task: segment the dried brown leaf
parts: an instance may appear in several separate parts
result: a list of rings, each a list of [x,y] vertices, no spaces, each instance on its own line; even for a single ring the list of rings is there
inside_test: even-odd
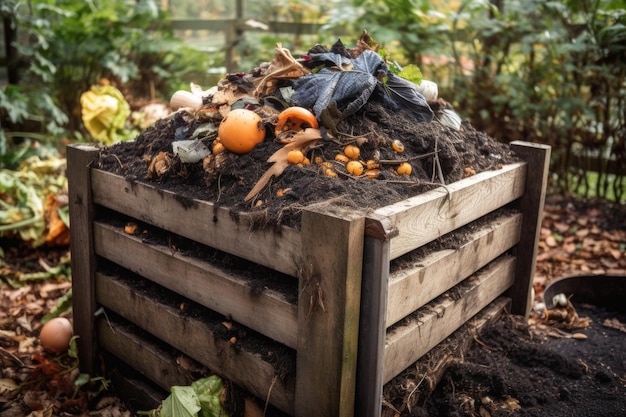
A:
[[[246,196],[244,201],[248,201],[256,195],[262,190],[272,177],[280,176],[284,170],[289,164],[287,157],[288,153],[293,150],[299,149],[305,154],[308,149],[316,144],[322,137],[319,129],[308,128],[303,131],[297,133],[290,142],[277,151],[268,158],[268,162],[275,163],[263,175],[257,182],[253,188]]]
[[[260,96],[265,96],[274,92],[276,88],[278,80],[293,79],[309,74],[310,70],[299,63],[291,54],[287,48],[283,48],[281,43],[277,43],[275,49],[275,57],[266,69],[263,76],[256,79],[254,83],[256,87],[255,91],[255,95]]]

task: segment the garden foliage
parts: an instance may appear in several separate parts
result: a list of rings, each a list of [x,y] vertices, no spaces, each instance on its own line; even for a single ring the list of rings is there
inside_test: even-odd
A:
[[[622,0],[566,0],[554,1],[532,0],[473,0],[434,2],[426,0],[353,0],[362,12],[358,22],[393,50],[395,59],[419,65],[427,78],[439,82],[441,96],[447,99],[476,127],[504,141],[525,140],[549,144],[553,147],[552,169],[554,185],[563,191],[576,190],[586,196],[610,197],[623,201],[626,197],[626,42],[626,3]],[[590,177],[589,171],[598,172]]]
[[[128,0],[6,0],[0,8],[4,23],[15,35],[10,42],[12,54],[9,58],[9,84],[0,88],[0,166],[9,166],[20,158],[11,158],[16,149],[28,148],[32,141],[49,142],[62,136],[90,141],[81,119],[80,95],[104,78],[124,88],[125,92],[137,98],[149,99],[160,98],[167,100],[172,92],[188,83],[188,77],[205,72],[208,64],[208,57],[204,53],[185,46],[168,28],[168,19],[155,0],[132,1]]]

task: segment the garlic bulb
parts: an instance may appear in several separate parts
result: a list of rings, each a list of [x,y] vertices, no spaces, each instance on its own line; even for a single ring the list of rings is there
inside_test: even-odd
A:
[[[566,307],[568,302],[568,300],[565,294],[564,293],[560,293],[553,296],[552,302],[553,301],[554,308],[555,307]]]
[[[185,90],[177,90],[172,96],[170,100],[170,107],[175,111],[181,108],[188,108],[195,109],[201,107],[203,103],[202,97]]]
[[[440,122],[444,125],[458,131],[461,128],[462,120],[461,118],[454,110],[445,108],[447,109],[442,109],[441,113],[437,115]]]
[[[438,86],[435,82],[428,80],[422,80],[420,84],[417,87],[417,91],[421,93],[425,97],[426,101],[435,101],[438,97]]]

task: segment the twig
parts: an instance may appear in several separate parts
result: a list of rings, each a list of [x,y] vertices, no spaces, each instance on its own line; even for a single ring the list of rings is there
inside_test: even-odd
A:
[[[0,347],[0,352],[9,357],[13,362],[17,364],[21,367],[25,367],[25,364],[16,356],[12,353],[8,351],[4,348]]]
[[[497,351],[497,349],[492,347],[481,341],[478,337],[479,336],[474,335],[473,338],[475,342],[491,351]]]
[[[411,392],[407,398],[407,407],[410,414],[411,412],[411,405],[410,400],[413,395],[417,390],[421,384],[425,379],[426,378],[426,374],[423,374],[422,377],[415,387]]]
[[[273,388],[278,380],[278,375],[274,375],[266,397],[266,400],[263,413],[263,417],[267,416],[266,415],[269,404],[269,402]]]

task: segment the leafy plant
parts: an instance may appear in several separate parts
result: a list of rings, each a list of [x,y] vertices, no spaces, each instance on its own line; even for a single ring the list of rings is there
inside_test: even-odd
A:
[[[585,195],[607,196],[609,188],[619,201],[626,197],[624,186],[626,150],[624,135],[626,128],[626,71],[625,67],[626,13],[623,2],[606,0],[566,0],[545,2],[540,0],[464,0],[460,2],[444,2],[446,7],[436,8],[433,2],[418,0],[395,0],[387,2],[372,0],[355,0],[354,4],[363,9],[359,22],[383,44],[394,44],[394,58],[403,63],[416,63],[424,73],[426,78],[438,82],[441,96],[452,103],[474,126],[503,141],[526,140],[549,144],[553,147],[552,169],[555,174],[555,184],[560,190],[579,189]],[[594,183],[589,182],[587,172],[591,167],[598,172],[599,179]],[[572,177],[581,187],[571,185]],[[394,39],[402,47],[396,49]]]
[[[42,140],[46,137],[61,137],[64,128],[73,136],[81,138],[86,133],[82,125],[79,97],[101,78],[108,78],[131,96],[145,99],[166,98],[184,82],[183,74],[203,74],[209,64],[206,54],[183,46],[182,42],[174,37],[168,26],[168,17],[158,7],[154,0],[131,1],[127,0],[106,1],[102,0],[77,1],[73,0],[9,0],[0,10],[14,31],[19,30],[22,36],[12,44],[16,52],[15,60],[19,79],[0,90],[0,118],[2,125],[2,155],[11,155],[10,147],[19,145],[25,137],[34,137],[19,131],[33,132],[33,124],[40,135],[34,138]]]
[[[223,388],[223,383],[220,377],[213,375],[196,381],[188,386],[172,386],[170,395],[162,402],[161,406],[157,409],[146,412],[140,414],[158,417],[228,417],[228,413],[223,407],[220,401]]]

